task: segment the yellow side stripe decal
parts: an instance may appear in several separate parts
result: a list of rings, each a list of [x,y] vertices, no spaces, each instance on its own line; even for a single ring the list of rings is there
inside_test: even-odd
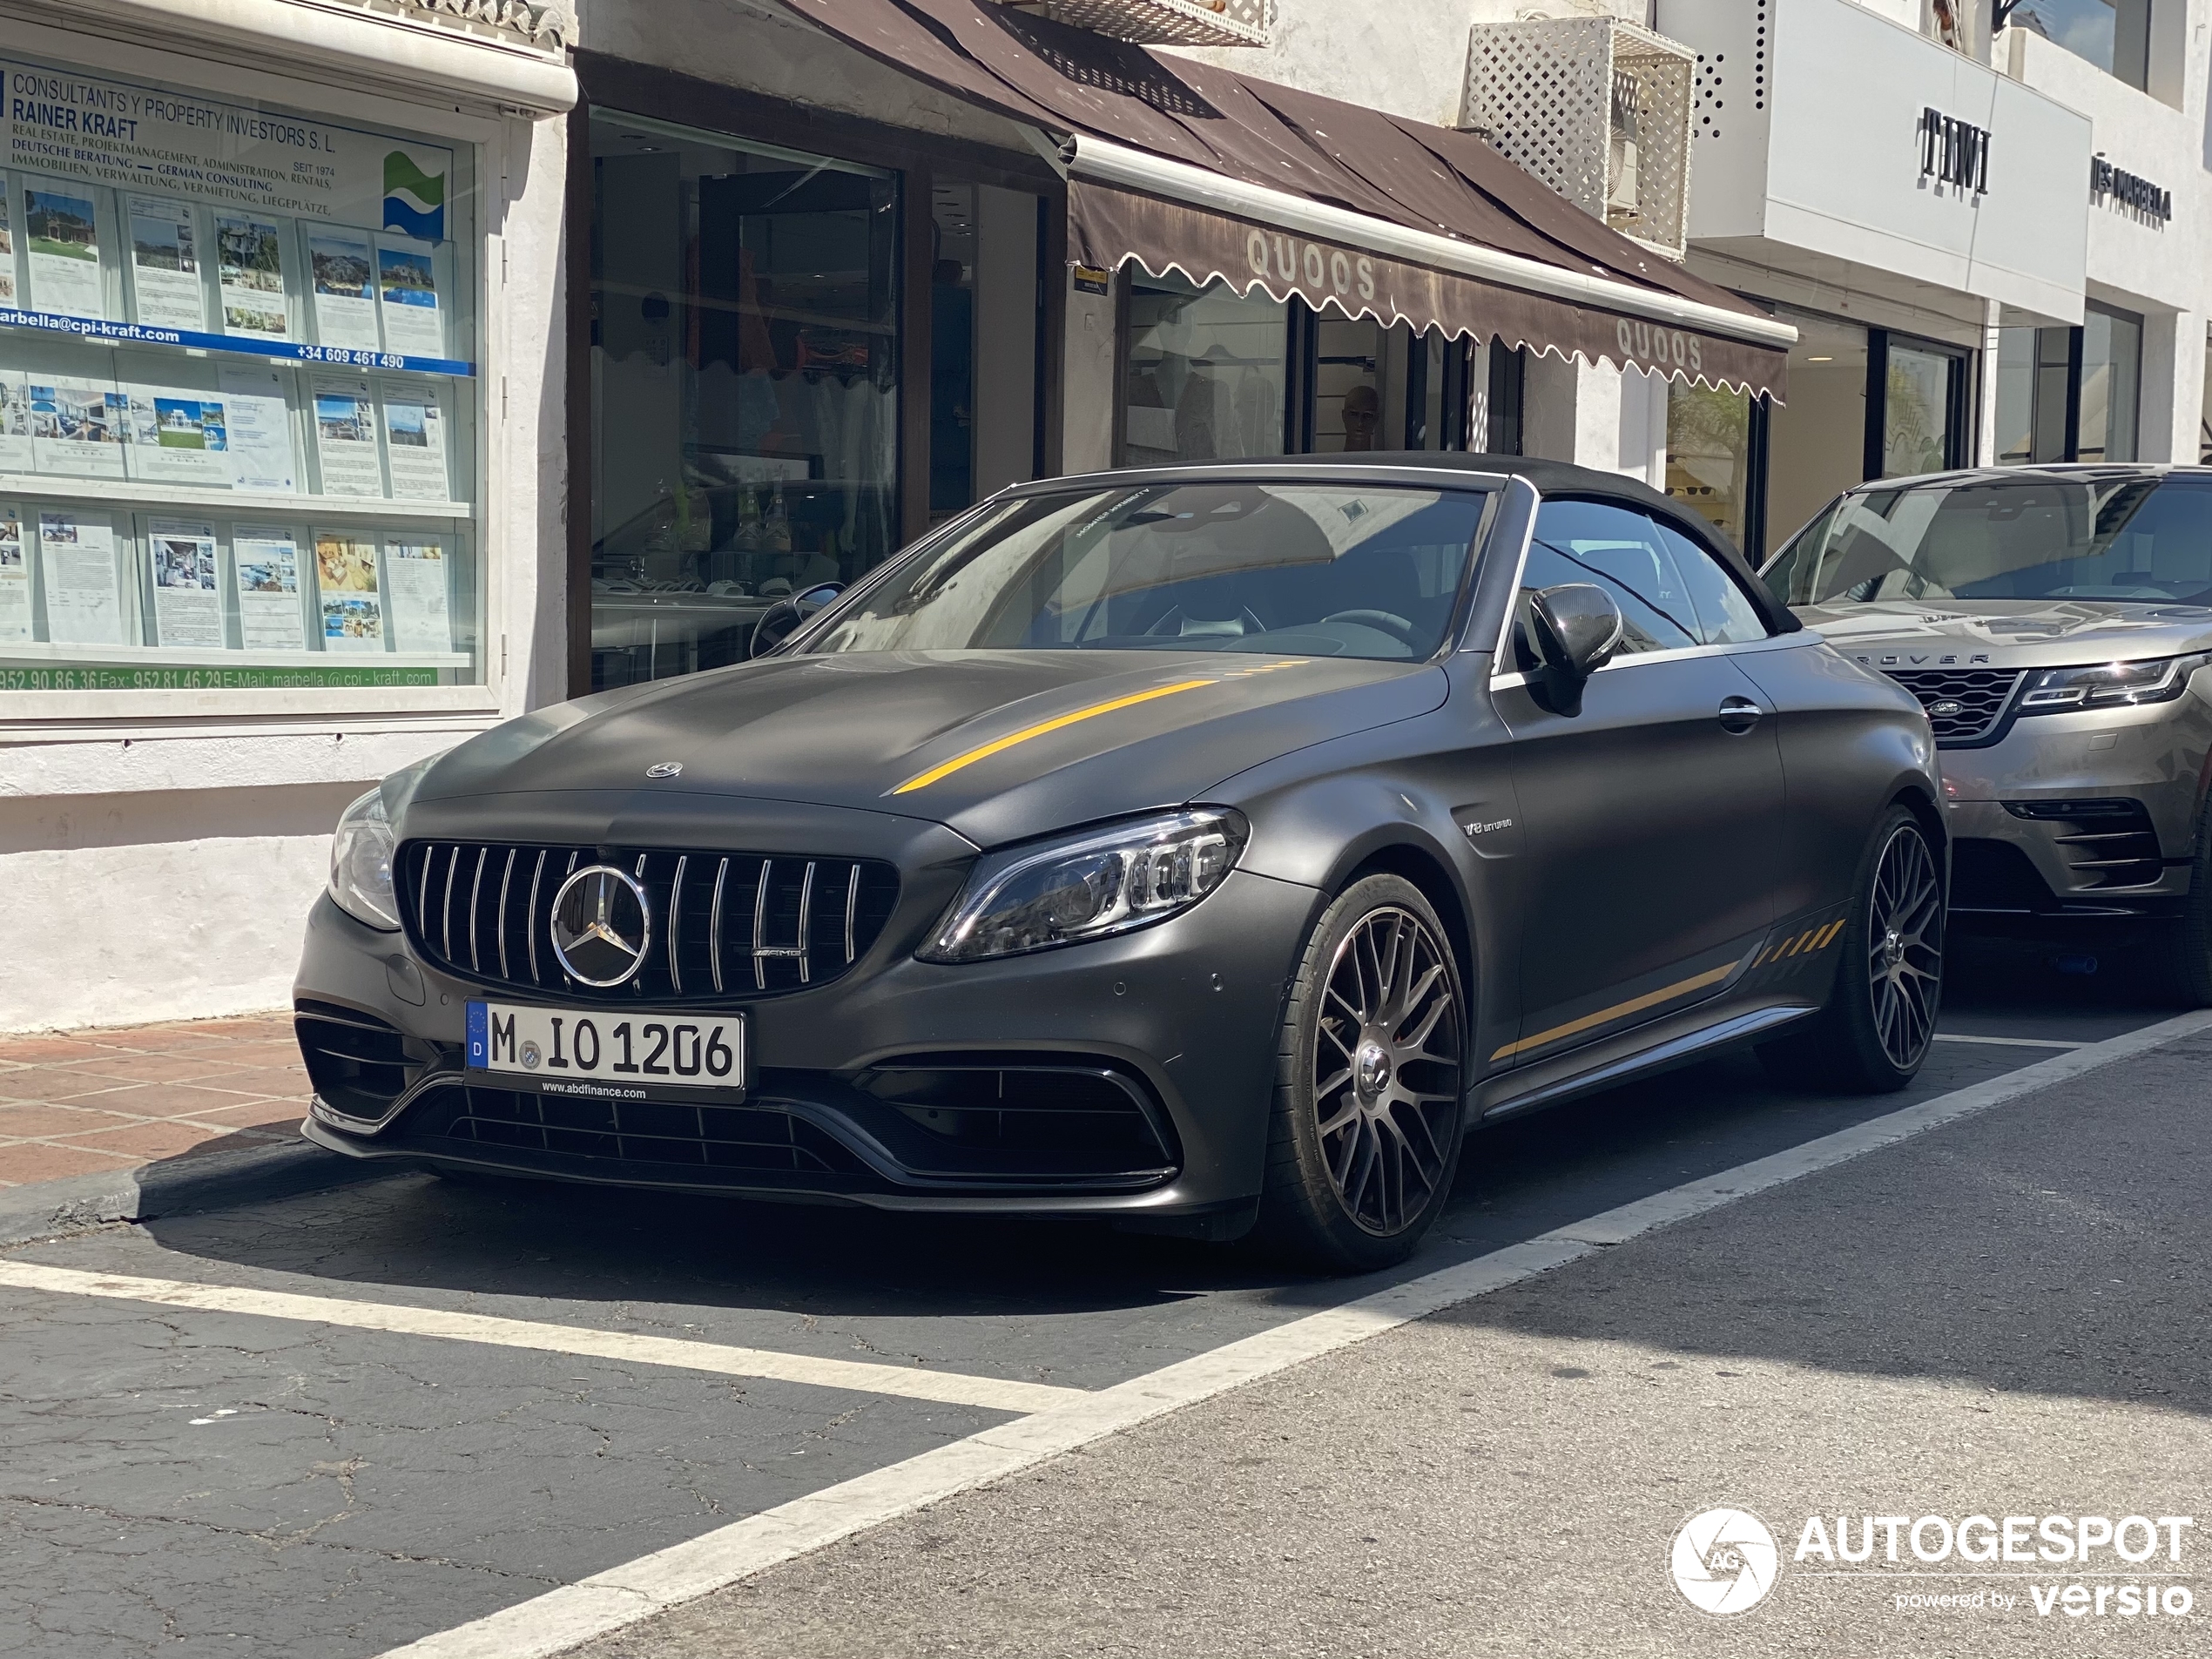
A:
[[[888,793],[896,796],[924,788],[973,764],[1043,735],[1099,716],[1187,691],[1217,684],[1215,679],[1189,680],[1134,693],[1067,713],[1023,729],[968,752],[905,781]]]
[[[1494,1062],[1554,1042],[1719,982],[1735,971],[1738,964],[1732,962],[1693,977],[1601,1010],[1500,1048],[1492,1056]]]
[[[1763,951],[1752,965],[1754,968],[1799,954],[1812,954],[1827,948],[1844,925],[1844,920],[1838,920],[1817,930],[1809,930],[1793,941],[1771,946]]]

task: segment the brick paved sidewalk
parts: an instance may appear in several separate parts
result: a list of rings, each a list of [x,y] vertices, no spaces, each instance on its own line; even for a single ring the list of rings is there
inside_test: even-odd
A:
[[[121,1171],[188,1152],[276,1143],[294,1138],[309,1093],[287,1013],[266,1015],[0,1038],[0,1189],[104,1170]]]

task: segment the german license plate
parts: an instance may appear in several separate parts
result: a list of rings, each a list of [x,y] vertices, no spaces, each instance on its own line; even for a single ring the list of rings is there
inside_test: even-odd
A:
[[[742,1013],[702,1015],[599,1008],[560,1008],[472,1001],[467,1003],[467,1067],[470,1071],[493,1074],[545,1092],[646,1098],[664,1089],[745,1092],[748,1062],[745,1020]]]

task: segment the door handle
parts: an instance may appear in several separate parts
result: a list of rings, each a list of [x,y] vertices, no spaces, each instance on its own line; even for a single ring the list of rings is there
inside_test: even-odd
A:
[[[1732,696],[1723,699],[1718,710],[1717,718],[1722,728],[1733,734],[1742,735],[1752,731],[1766,711],[1760,705],[1748,698]]]

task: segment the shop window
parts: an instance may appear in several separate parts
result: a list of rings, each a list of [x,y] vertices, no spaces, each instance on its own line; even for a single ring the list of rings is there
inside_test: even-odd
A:
[[[1494,338],[1487,353],[1487,441],[1484,447],[1487,453],[1515,456],[1523,454],[1525,397],[1527,355],[1527,347],[1507,347]]]
[[[477,495],[478,421],[475,155],[470,146],[394,127],[366,128],[279,107],[22,61],[9,69],[18,137],[0,178],[0,688],[237,690],[482,684],[482,606]],[[70,132],[66,143],[30,143],[44,109]]]
[[[2141,318],[2092,302],[2081,327],[2002,328],[1998,367],[1997,458],[2004,465],[2079,461],[2129,461],[2139,456]]]
[[[1390,336],[1380,324],[1369,318],[1353,320],[1323,313],[1316,318],[1312,453],[1366,452],[1402,448],[1402,409],[1399,411],[1401,442],[1392,442],[1386,417],[1393,395],[1402,401],[1402,388],[1391,384]]]
[[[1993,20],[1998,27],[2020,27],[2042,36],[2137,89],[2147,87],[2152,0],[2000,0]]]
[[[1200,290],[1176,277],[1153,279],[1131,267],[1123,388],[1122,464],[1136,466],[1284,454],[1291,308],[1256,288],[1250,298],[1237,295],[1224,282]]]
[[[2076,451],[2080,461],[2132,461],[2137,458],[2142,322],[2139,316],[2091,304],[2085,312],[2080,359]]]
[[[888,172],[597,110],[590,117],[594,199],[591,239],[591,679],[594,691],[744,661],[755,624],[772,604],[824,581],[851,581],[896,546],[898,184]],[[973,489],[973,451],[947,489]]]
[[[1939,471],[1953,463],[1952,439],[1957,388],[1954,384],[1955,355],[1892,341],[1888,343],[1885,361],[1878,476],[1892,477]]]
[[[1766,546],[1778,546],[1837,495],[1863,481],[1868,425],[1868,332],[1863,327],[1820,315],[1784,308],[1777,314],[1797,328],[1799,338],[1788,352],[1787,402],[1772,407],[1769,421],[1764,538]]]
[[[1754,401],[1746,393],[1672,381],[1669,384],[1666,494],[1716,526],[1739,546],[1748,546],[1754,472],[1753,439]]]

